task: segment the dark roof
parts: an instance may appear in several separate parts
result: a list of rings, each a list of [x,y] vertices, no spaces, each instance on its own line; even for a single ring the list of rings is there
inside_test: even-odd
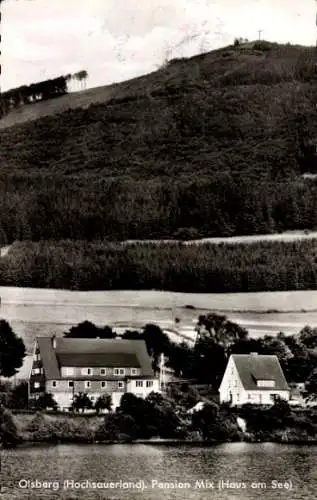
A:
[[[271,390],[274,388],[264,387],[257,387],[257,380],[274,380],[275,382],[274,390],[290,390],[286,380],[278,359],[276,355],[260,355],[251,354],[247,355],[232,355],[242,383],[245,390]]]
[[[57,353],[57,356],[60,366],[88,367],[108,367],[113,368],[120,367],[125,368],[127,367],[140,368],[140,364],[136,355],[131,353],[92,353],[88,354],[66,353]]]
[[[52,343],[52,339],[48,337],[38,337],[37,340],[43,365],[45,375],[47,379],[55,379],[60,377],[60,372],[57,360],[55,351],[54,351]]]
[[[52,338],[37,338],[45,374],[48,379],[56,379],[60,378],[60,366],[85,367],[130,367],[141,368],[141,375],[146,376],[153,376],[153,371],[150,357],[147,352],[145,341],[143,340],[111,339],[78,339],[56,338],[56,348],[54,349],[52,343]],[[91,379],[88,375],[84,379]]]

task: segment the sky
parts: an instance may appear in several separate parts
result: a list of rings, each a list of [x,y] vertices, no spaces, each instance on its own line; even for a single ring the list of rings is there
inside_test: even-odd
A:
[[[316,0],[26,0],[5,0],[1,4],[2,19],[1,26],[1,91],[85,69],[89,75],[86,87],[95,87],[129,79],[158,69],[167,59],[190,56],[231,44],[235,37],[245,37],[251,40],[258,38],[258,30],[263,30],[261,37],[267,40],[312,45],[316,44]]]

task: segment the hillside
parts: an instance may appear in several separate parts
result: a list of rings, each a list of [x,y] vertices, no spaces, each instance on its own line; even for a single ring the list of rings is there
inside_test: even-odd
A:
[[[247,47],[230,47],[186,59],[171,61],[154,73],[122,83],[67,95],[53,100],[26,106],[13,112],[0,121],[0,238],[3,243],[26,239],[48,239],[159,238],[173,236],[186,228],[194,237],[271,232],[289,229],[312,229],[317,226],[316,195],[317,189],[313,181],[303,181],[301,173],[315,170],[315,158],[311,144],[317,134],[315,60],[315,48],[259,42]]]

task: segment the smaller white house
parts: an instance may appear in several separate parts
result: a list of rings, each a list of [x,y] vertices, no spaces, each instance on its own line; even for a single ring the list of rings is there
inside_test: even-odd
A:
[[[288,401],[290,398],[290,389],[288,385],[278,359],[276,355],[258,355],[256,352],[251,354],[231,355],[228,362],[222,381],[219,388],[220,402],[229,402],[233,406],[238,405],[242,405],[247,403],[268,405],[274,403],[277,396]]]

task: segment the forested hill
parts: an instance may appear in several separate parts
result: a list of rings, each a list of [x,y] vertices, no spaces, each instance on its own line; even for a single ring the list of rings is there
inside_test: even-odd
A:
[[[49,239],[160,238],[187,233],[199,236],[263,233],[288,229],[309,229],[317,226],[317,187],[313,181],[304,181],[301,174],[315,169],[314,141],[317,136],[317,80],[315,74],[315,48],[257,42],[246,46],[229,47],[191,58],[171,61],[154,73],[117,85],[69,95],[21,108],[3,119],[0,134],[0,233],[2,241]],[[16,122],[33,119],[37,108],[42,118],[13,125],[16,116]]]

